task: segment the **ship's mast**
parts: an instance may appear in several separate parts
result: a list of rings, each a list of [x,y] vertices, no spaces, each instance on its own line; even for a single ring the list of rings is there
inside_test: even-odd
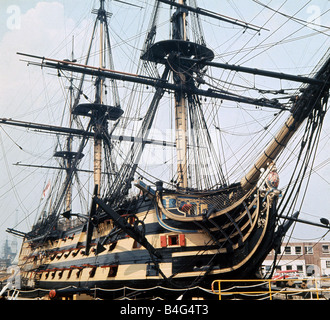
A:
[[[71,173],[74,159],[78,156],[78,158],[82,158],[77,153],[72,151],[72,144],[73,138],[70,133],[66,141],[66,145],[63,151],[59,151],[55,152],[54,157],[62,158],[63,164],[67,174],[66,179],[68,184],[66,189],[65,196],[65,202],[64,206],[66,212],[70,212],[72,208],[72,182]],[[71,72],[70,84],[69,89],[69,128],[72,128],[73,120],[73,116],[72,112],[73,108],[73,72]],[[75,62],[74,55],[74,37],[72,37],[72,43],[71,62]],[[65,60],[69,62],[71,60]]]
[[[69,126],[71,129],[72,125],[72,117],[73,97],[73,75],[71,72],[70,85],[69,90],[70,94],[69,109],[70,107],[69,118]],[[66,196],[65,205],[65,209],[66,211],[70,211],[72,206],[72,183],[70,183],[68,187]],[[67,140],[67,149],[69,153],[72,151],[72,137],[70,134]],[[72,37],[72,44],[71,61],[74,61],[74,37]],[[70,169],[72,164],[71,163],[72,159],[68,159],[67,162],[67,167],[68,171]]]
[[[97,186],[97,191],[98,189],[97,195],[99,196],[100,192],[101,180],[101,172],[102,160],[101,162],[102,154],[102,140],[100,136],[101,124],[100,119],[96,119],[94,129],[95,133],[94,146],[94,186]],[[99,61],[99,65],[101,68],[105,67],[103,58],[104,54],[104,35],[103,37],[104,29],[104,13],[104,0],[100,0],[100,7],[98,17],[100,21],[100,46]],[[98,77],[96,84],[96,93],[95,102],[101,104],[103,103],[102,98],[103,97],[102,92],[104,79],[102,77]]]
[[[176,138],[177,160],[177,173],[178,177],[177,182],[177,186],[181,188],[188,188],[187,165],[187,104],[184,92],[176,91],[175,96],[175,122]],[[173,17],[173,39],[187,41],[186,26],[186,18],[187,12],[179,7]],[[184,73],[179,71],[177,74],[173,73],[174,81],[183,87],[186,81],[186,77]],[[179,4],[184,4],[185,0],[179,0]]]
[[[108,120],[116,121],[122,115],[123,111],[118,100],[118,93],[115,81],[112,81],[112,86],[114,106],[105,104],[103,88],[105,79],[101,74],[96,76],[95,85],[95,98],[94,102],[82,103],[78,104],[84,78],[84,73],[80,82],[78,96],[72,104],[71,109],[74,116],[90,117],[89,127],[84,134],[84,138],[81,143],[82,149],[89,131],[91,127],[93,129],[94,145],[93,156],[94,190],[96,196],[100,196],[101,192],[101,188],[103,147],[103,139],[108,129]],[[99,47],[99,64],[98,69],[105,69],[107,54],[109,54],[109,58],[110,68],[113,65],[111,53],[109,29],[108,30],[107,19],[110,15],[105,9],[105,0],[100,0],[100,6],[98,10],[93,10],[92,13],[98,14],[95,22],[87,57],[86,62],[89,60],[91,50],[98,22],[99,24],[99,44],[95,44]],[[83,155],[80,153],[74,153],[70,151],[71,141],[68,140],[68,150],[67,154],[68,160],[68,165],[72,166],[71,161],[77,157],[81,158]],[[66,207],[68,212],[70,210],[71,200],[71,181],[67,181]],[[70,119],[70,129],[72,121]],[[72,178],[72,170],[70,170]]]

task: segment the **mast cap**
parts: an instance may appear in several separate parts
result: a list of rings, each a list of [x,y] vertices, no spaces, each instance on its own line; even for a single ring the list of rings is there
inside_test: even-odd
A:
[[[80,159],[84,157],[84,155],[85,154],[76,152],[70,151],[58,151],[54,153],[54,157],[58,157],[68,159],[74,159],[78,157]]]
[[[119,119],[123,113],[124,112],[120,107],[116,107],[108,105],[104,105],[99,103],[83,103],[78,105],[74,108],[74,109],[72,113],[75,115],[94,117],[95,117],[96,113],[98,115],[105,116],[108,120],[112,120],[114,121]]]
[[[151,46],[141,57],[142,60],[145,60],[158,63],[164,63],[166,58],[170,53],[174,53],[176,52],[180,54],[185,57],[192,57],[195,59],[203,59],[207,61],[213,60],[214,56],[213,51],[205,46],[193,42],[174,39],[166,40],[158,42]]]

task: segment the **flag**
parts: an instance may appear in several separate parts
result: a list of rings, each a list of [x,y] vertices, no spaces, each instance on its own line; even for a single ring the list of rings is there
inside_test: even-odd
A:
[[[44,199],[48,193],[50,189],[51,184],[49,180],[44,190],[43,191],[42,195],[42,199]]]

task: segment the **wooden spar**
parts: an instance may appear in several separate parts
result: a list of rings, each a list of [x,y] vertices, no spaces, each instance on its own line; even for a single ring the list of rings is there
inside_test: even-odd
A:
[[[129,76],[149,79],[158,80],[160,79],[152,78],[148,77],[131,73],[120,71],[109,69],[102,67],[98,67],[82,64],[67,60],[62,60],[50,58],[39,56],[23,53],[21,52],[17,52],[16,54],[28,57],[56,63],[59,63],[63,65],[71,65],[73,66],[87,68],[91,70],[109,72],[116,74],[125,76]]]
[[[130,225],[126,220],[124,216],[120,215],[101,199],[95,196],[94,195],[93,202],[95,203],[101,207],[112,220],[114,224],[115,225],[126,233],[132,238],[134,239],[147,249],[150,254],[155,256],[159,258],[161,258],[159,251],[152,246],[145,236],[140,230],[140,229]]]
[[[70,85],[69,89],[70,95],[70,100],[69,104],[70,108],[69,117],[69,128],[72,128],[73,114],[72,115],[73,105],[73,74],[71,71]],[[71,182],[68,187],[66,195],[65,204],[66,202],[65,209],[67,211],[71,211],[72,207],[72,182]],[[71,135],[69,135],[67,139],[67,150],[69,154],[71,153],[72,149],[72,140],[73,140]],[[67,170],[68,173],[70,169],[72,164],[72,162],[71,164],[72,159],[68,157],[66,160]],[[71,60],[74,61],[74,37],[72,37],[72,47]]]
[[[187,106],[186,99],[184,93],[179,91],[175,95],[175,123],[176,135],[177,157],[177,183],[178,187],[184,188],[188,188],[187,167]],[[180,19],[182,21],[176,21],[176,27],[179,31],[181,39],[185,41],[187,40],[186,29],[186,13],[182,12]],[[184,85],[186,81],[186,76],[182,73],[177,74],[177,81],[180,85]],[[179,0],[179,4],[183,4],[185,2],[183,0]]]
[[[176,101],[175,110],[176,137],[177,155],[177,173],[178,177],[177,182],[179,187],[184,188],[188,188],[187,169],[187,110],[185,98],[181,97],[179,101]]]
[[[237,65],[233,65],[225,63],[221,63],[212,61],[208,61],[205,59],[199,59],[184,57],[180,57],[180,60],[190,62],[196,63],[197,64],[202,62],[205,65],[218,68],[231,70],[234,71],[246,73],[268,77],[287,80],[292,81],[304,83],[317,84],[322,84],[325,82],[320,80],[313,78],[302,76],[271,71],[254,68],[245,67]]]
[[[206,90],[184,86],[178,84],[170,83],[161,79],[123,72],[102,68],[79,64],[68,61],[59,60],[30,55],[28,54],[18,53],[18,54],[47,61],[38,63],[29,61],[27,62],[30,64],[61,70],[71,71],[86,74],[93,76],[99,76],[116,80],[124,81],[143,84],[148,86],[152,86],[156,88],[160,87],[172,91],[180,91],[207,97],[239,102],[254,105],[267,107],[282,110],[288,110],[286,107],[274,100],[261,99],[257,99],[241,96],[224,94],[210,89]]]
[[[313,109],[320,108],[322,107],[322,98],[323,100],[323,104],[327,102],[329,94],[330,57],[316,74],[315,79],[324,81],[323,85],[319,85],[311,84],[306,87],[293,106],[291,110],[292,114],[288,119],[283,126],[258,159],[250,170],[241,180],[241,185],[243,189],[247,190],[256,184],[260,176],[261,170],[266,168],[268,164],[272,162],[286,146],[288,142],[302,123],[310,114]]]
[[[322,223],[316,223],[314,222],[301,219],[298,219],[298,216],[299,212],[295,212],[291,217],[289,215],[288,217],[284,216],[279,216],[278,218],[284,219],[289,221],[301,223],[314,226],[323,228],[330,229],[330,225],[328,220],[324,218],[321,218],[320,221]]]
[[[34,123],[4,118],[0,118],[0,124],[22,127],[38,130],[45,131],[50,133],[54,132],[55,133],[68,134],[70,135],[85,136],[89,138],[95,138],[95,134],[92,132],[79,129],[63,127],[56,126],[44,124]],[[177,145],[173,142],[151,139],[144,139],[139,137],[131,136],[119,135],[121,136],[115,135],[111,135],[109,138],[112,140],[125,141],[134,143],[153,144],[163,146],[174,147]]]
[[[287,143],[298,128],[300,124],[296,122],[293,116],[290,116],[284,125],[275,137],[247,174],[245,175],[241,181],[242,188],[246,190],[250,188],[255,185],[259,178],[260,177],[261,169],[267,167],[267,164],[272,162],[285,147]]]
[[[243,67],[241,66],[215,62],[202,59],[197,59],[186,57],[179,57],[180,60],[193,62],[198,63],[203,62],[203,64],[213,67],[216,67],[241,72],[264,76],[274,78],[282,79],[304,83],[310,83],[321,84],[324,82],[318,79],[284,73],[265,70],[254,68]],[[100,71],[109,72],[120,75],[126,76],[130,76],[143,79],[150,80],[160,80],[158,79],[136,74],[120,71],[99,67],[90,66],[90,65],[81,64],[67,60],[61,60],[50,58],[43,57],[34,55],[17,52],[18,55],[20,55],[32,58],[40,59],[51,62],[59,63],[63,65],[69,65],[86,68],[93,70]],[[124,79],[125,81],[129,81],[128,79]]]
[[[177,3],[175,1],[165,0],[157,0],[160,2],[173,6],[187,10],[194,13],[206,16],[239,26],[256,31],[259,31],[264,30],[268,31],[270,30],[263,27],[261,27],[236,19],[214,12],[204,9],[197,7],[196,8],[192,7],[186,5],[181,2]]]
[[[49,169],[56,170],[68,170],[68,168],[62,167],[51,166],[39,165],[28,164],[17,162],[18,163],[13,163],[13,165],[18,166],[26,167],[39,168]],[[92,170],[82,169],[74,168],[74,171],[88,173],[93,173],[93,171]],[[117,175],[114,173],[108,173],[104,172],[104,173],[112,175]]]
[[[94,129],[96,135],[94,141],[94,186],[97,191],[96,197],[100,195],[101,183],[101,178],[102,156],[102,139],[100,133],[102,129],[102,125],[97,114],[95,117],[95,124]],[[98,18],[100,22],[100,43],[99,64],[100,68],[104,68],[103,61],[104,61],[103,57],[104,47],[103,48],[104,40],[104,31],[103,33],[104,25],[104,16],[98,15]],[[99,77],[96,82],[97,88],[96,93],[95,102],[102,104],[103,102],[103,81],[104,83],[103,77]],[[104,14],[104,0],[100,0],[100,7],[99,12]]]

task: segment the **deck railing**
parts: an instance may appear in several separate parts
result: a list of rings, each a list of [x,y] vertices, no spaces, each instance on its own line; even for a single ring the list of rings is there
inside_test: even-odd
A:
[[[300,279],[258,279],[250,280],[252,279],[228,280],[217,280],[213,281],[211,286],[212,292],[218,295],[220,301],[225,297],[231,296],[231,299],[237,299],[238,296],[241,299],[263,300],[267,299],[272,300],[275,298],[281,299],[296,296],[298,296],[302,299],[330,299],[330,278],[304,278]]]

